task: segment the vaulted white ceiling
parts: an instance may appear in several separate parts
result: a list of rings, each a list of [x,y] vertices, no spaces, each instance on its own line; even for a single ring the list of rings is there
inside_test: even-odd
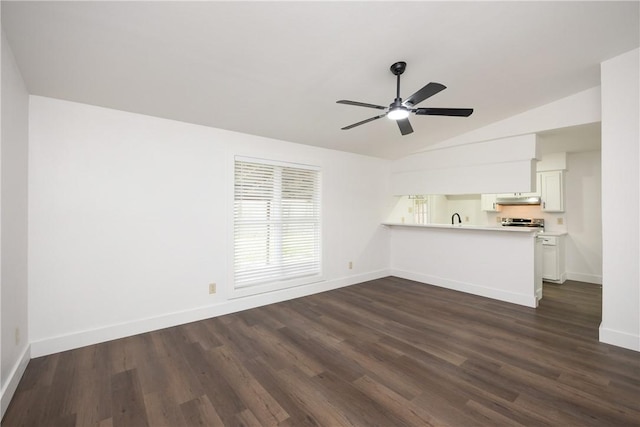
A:
[[[600,84],[600,62],[639,46],[639,2],[387,2],[381,1],[359,2],[204,2],[12,2],[2,1],[2,24],[30,93],[334,149],[395,159],[446,139]],[[395,78],[388,69],[399,59],[409,64],[402,78],[401,95],[406,97],[432,80],[449,88],[423,102],[420,107],[471,107],[476,110],[470,118],[411,116],[414,133],[402,137],[395,123],[384,118],[344,132],[341,127],[380,114],[378,110],[336,104],[338,98],[388,105],[395,97]]]

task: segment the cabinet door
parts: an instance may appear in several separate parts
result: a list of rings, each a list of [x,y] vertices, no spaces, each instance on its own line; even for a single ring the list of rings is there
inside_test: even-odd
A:
[[[540,175],[542,210],[548,212],[564,212],[563,171],[551,171],[549,172],[542,172]]]
[[[481,210],[484,211],[492,212],[496,212],[500,209],[496,202],[497,195],[495,194],[482,194],[481,197]]]
[[[544,279],[552,280],[556,281],[559,280],[558,263],[558,259],[557,246],[546,246],[546,245],[542,247],[543,252],[543,256],[542,265],[543,271],[542,275]]]

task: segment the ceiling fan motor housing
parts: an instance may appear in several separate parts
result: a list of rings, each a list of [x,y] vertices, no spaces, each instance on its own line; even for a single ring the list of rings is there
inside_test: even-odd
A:
[[[395,99],[389,106],[390,110],[395,109],[401,108],[406,109],[406,108],[402,103],[402,99],[400,98],[395,98]]]

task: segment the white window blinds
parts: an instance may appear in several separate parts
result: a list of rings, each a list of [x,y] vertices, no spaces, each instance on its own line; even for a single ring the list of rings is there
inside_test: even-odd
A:
[[[255,160],[235,160],[234,221],[234,281],[236,290],[270,283],[320,275],[320,207],[319,170],[299,166],[265,163]],[[298,285],[300,281],[294,281],[291,285]]]

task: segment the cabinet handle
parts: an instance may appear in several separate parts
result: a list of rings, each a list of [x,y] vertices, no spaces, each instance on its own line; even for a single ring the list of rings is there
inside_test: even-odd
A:
[[[543,202],[543,208],[546,208],[546,202]]]

